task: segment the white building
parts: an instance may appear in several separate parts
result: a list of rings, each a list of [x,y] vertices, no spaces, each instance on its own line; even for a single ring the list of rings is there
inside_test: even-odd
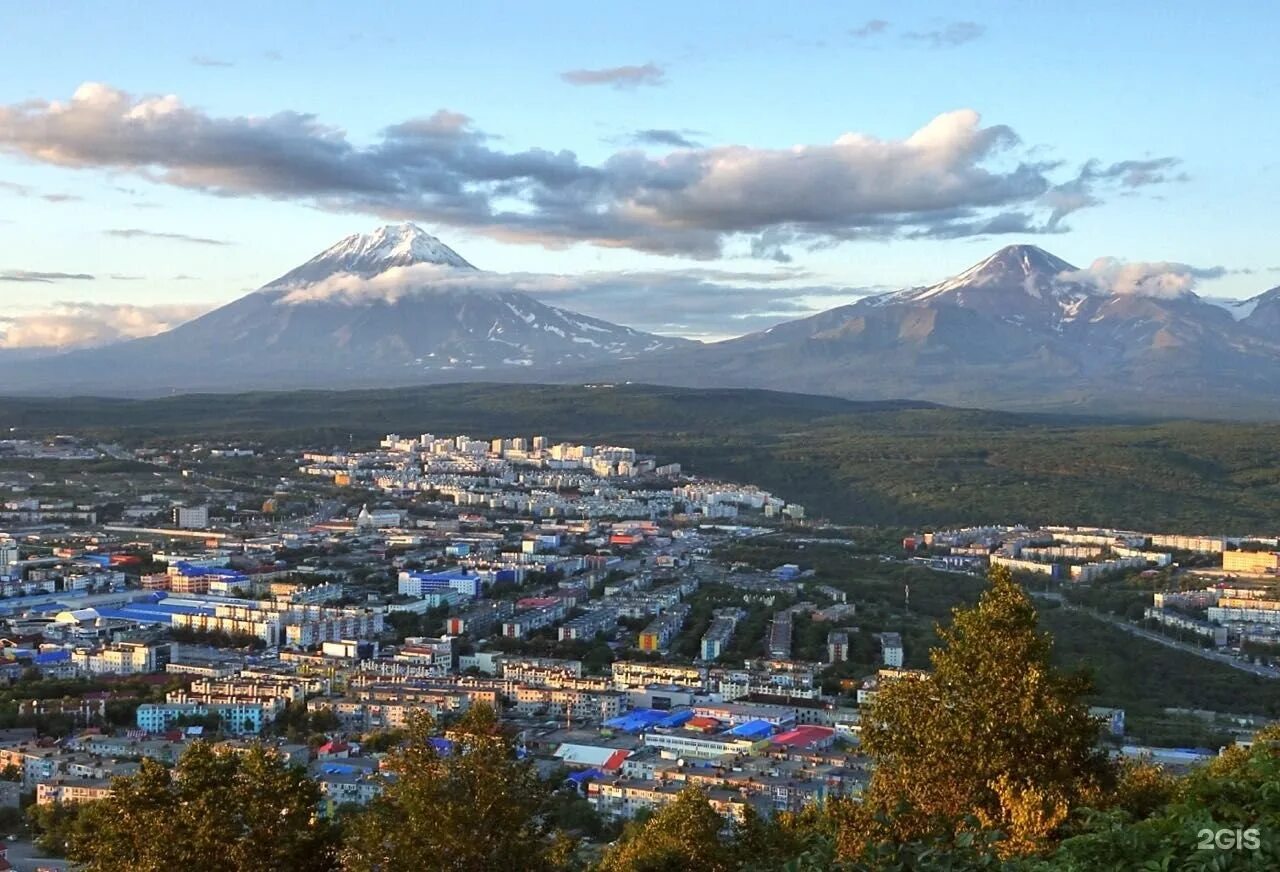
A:
[[[204,506],[192,507],[179,506],[173,509],[173,522],[179,529],[207,529],[209,525],[209,515],[208,508]]]
[[[882,651],[882,659],[884,666],[892,668],[902,668],[904,653],[900,634],[887,632],[880,634],[880,639]]]

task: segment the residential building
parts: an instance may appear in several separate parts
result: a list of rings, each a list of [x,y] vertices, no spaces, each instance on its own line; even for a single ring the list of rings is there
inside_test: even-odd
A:
[[[901,668],[903,664],[904,653],[900,634],[895,632],[886,632],[879,635],[882,652],[882,661],[884,666],[892,668]]]

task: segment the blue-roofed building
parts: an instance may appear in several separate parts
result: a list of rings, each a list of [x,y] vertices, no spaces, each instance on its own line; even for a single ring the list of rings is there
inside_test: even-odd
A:
[[[740,724],[727,731],[726,735],[753,740],[767,738],[773,733],[774,727],[771,722],[764,720],[751,720]]]
[[[403,595],[422,597],[429,593],[453,590],[467,597],[479,597],[483,589],[484,577],[477,573],[460,570],[430,573],[415,571],[402,571],[398,577],[398,592]]]
[[[605,727],[627,733],[637,733],[654,727],[671,717],[672,712],[653,709],[636,709],[618,717],[604,722]]]
[[[671,713],[665,718],[653,725],[660,728],[672,729],[682,727],[694,717],[694,712],[690,709],[681,709]]]
[[[132,621],[144,624],[171,625],[175,615],[214,615],[217,611],[212,605],[206,606],[193,603],[183,603],[158,601],[153,603],[145,602],[134,602],[112,608],[102,607],[96,610],[101,617],[105,618]]]
[[[241,581],[248,578],[245,574],[237,570],[225,567],[208,567],[191,564],[180,560],[174,566],[179,574],[188,578],[204,578]]]

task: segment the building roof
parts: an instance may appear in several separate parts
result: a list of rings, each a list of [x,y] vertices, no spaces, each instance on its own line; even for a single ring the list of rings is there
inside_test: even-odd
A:
[[[568,765],[586,766],[598,769],[613,770],[618,769],[631,752],[625,749],[572,743],[564,743],[556,751],[554,755]]]
[[[834,736],[835,732],[832,728],[810,725],[804,725],[771,738],[772,744],[800,748],[807,748],[829,740]]]
[[[657,725],[670,717],[672,713],[653,709],[636,709],[616,718],[611,719],[605,722],[604,726],[625,732],[639,732]]]
[[[751,739],[769,737],[773,731],[773,724],[765,720],[751,720],[743,723],[729,730],[727,734],[732,736]]]

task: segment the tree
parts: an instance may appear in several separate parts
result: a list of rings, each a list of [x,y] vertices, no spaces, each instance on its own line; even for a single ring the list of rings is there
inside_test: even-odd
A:
[[[173,771],[152,760],[144,760],[136,774],[114,780],[112,797],[85,806],[70,836],[67,857],[85,872],[130,869],[139,872],[166,872],[177,869],[195,872],[254,872],[265,869],[287,869],[299,872],[331,872],[335,867],[336,829],[315,815],[320,796],[318,785],[301,768],[288,766],[279,755],[258,746],[243,754],[218,751],[206,742],[196,742],[185,752]]]
[[[400,870],[454,870],[472,872],[551,869],[555,863],[551,834],[540,817],[547,791],[529,761],[518,759],[513,741],[503,733],[494,710],[482,704],[472,707],[447,733],[452,747],[439,751],[432,739],[436,724],[425,712],[412,717],[404,746],[390,753],[384,766],[394,777],[364,811],[350,819],[341,865],[349,872],[396,872]]]
[[[58,857],[65,856],[71,841],[86,825],[87,816],[81,813],[92,808],[95,803],[49,803],[44,805],[30,805],[27,810],[27,819],[35,834],[34,843],[45,853]]]
[[[726,819],[711,806],[705,793],[697,787],[688,787],[645,822],[629,824],[618,843],[606,853],[599,868],[600,872],[659,872],[677,869],[696,869],[705,872],[729,872],[740,867],[741,859],[736,843],[723,837],[726,826]]]
[[[1280,868],[1280,831],[1273,825],[1280,817],[1280,727],[1272,726],[1256,735],[1252,749],[1234,748],[1170,785],[1147,774],[1140,777],[1145,785],[1158,784],[1157,790],[1146,793],[1164,793],[1168,801],[1150,813],[1135,820],[1132,811],[1119,809],[1089,815],[1084,832],[1065,840],[1054,854],[1031,868],[1036,870],[1121,869],[1173,869],[1268,870]],[[1216,838],[1226,838],[1225,845]]]
[[[858,855],[870,841],[902,841],[952,835],[975,829],[1002,831],[1004,854],[1031,854],[1056,835],[1073,807],[1096,801],[1116,777],[1113,766],[1098,745],[1099,725],[1080,700],[1089,687],[1087,676],[1061,673],[1050,666],[1051,638],[1037,629],[1037,616],[1030,599],[1005,568],[993,568],[989,586],[975,607],[955,610],[952,627],[937,629],[943,645],[931,652],[932,672],[919,680],[900,679],[881,689],[863,720],[863,748],[876,764],[864,804],[841,834],[843,855]]]

